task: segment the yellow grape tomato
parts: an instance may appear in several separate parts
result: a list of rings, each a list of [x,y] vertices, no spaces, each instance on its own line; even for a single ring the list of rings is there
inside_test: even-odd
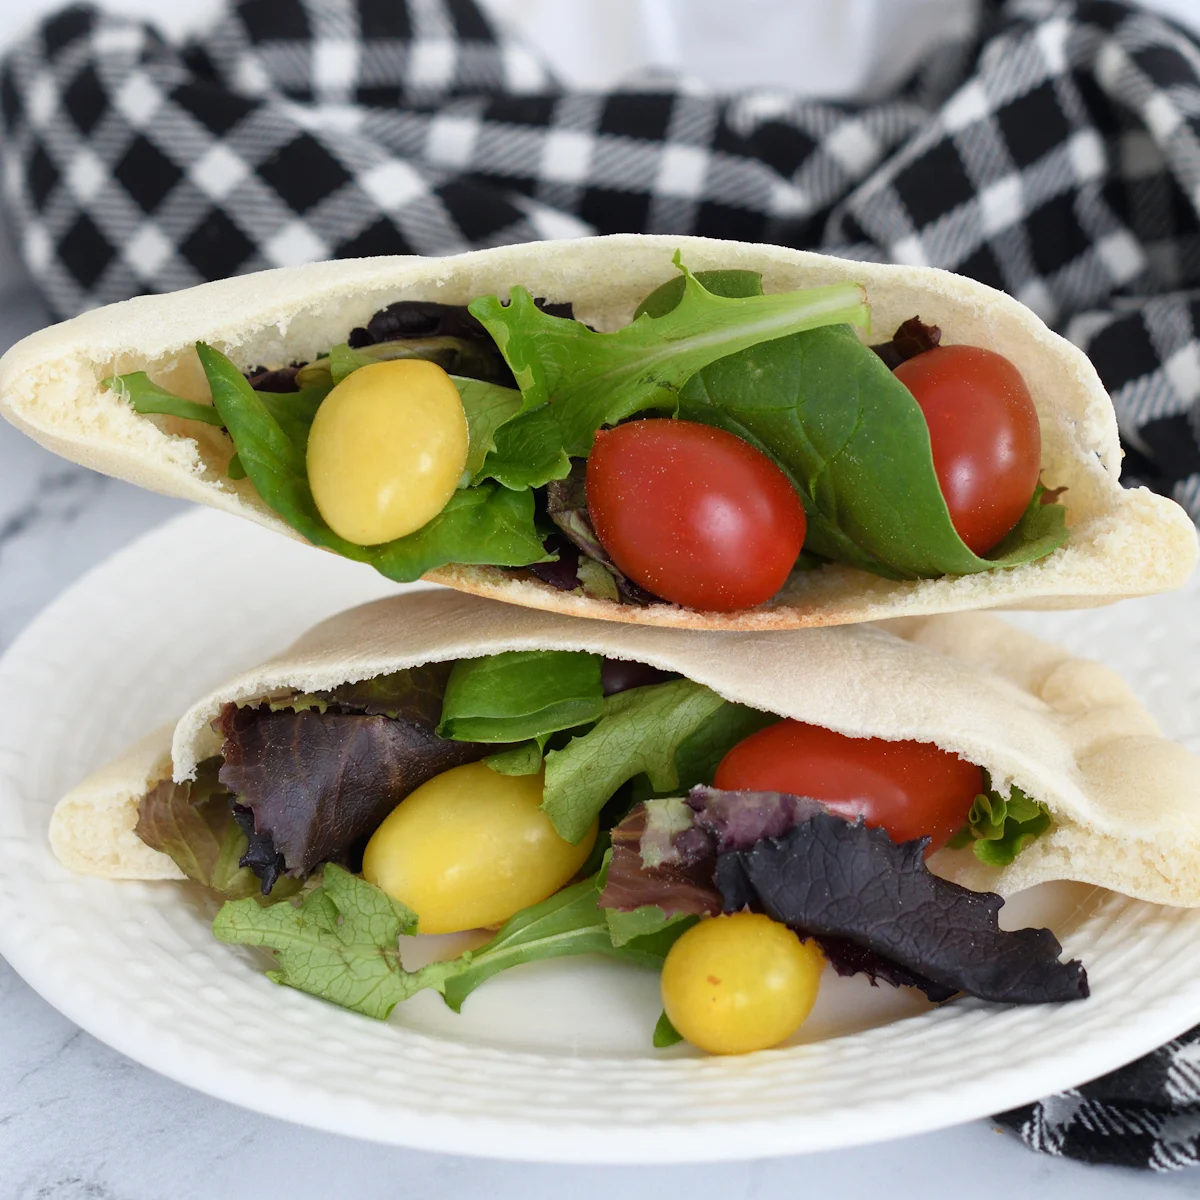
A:
[[[789,928],[761,914],[744,912],[702,920],[682,935],[671,948],[663,965],[661,987],[664,1010],[677,1031],[696,1046],[712,1054],[738,1054],[771,1047],[791,1036],[809,1015],[816,998],[825,957],[813,941],[803,942]]]
[[[450,376],[438,365],[421,359],[379,362],[356,369],[332,389],[321,404],[311,426],[307,452],[307,471],[312,494],[322,517],[339,536],[360,545],[376,545],[413,533],[442,511],[460,482],[467,462],[468,428],[461,398]]]
[[[393,810],[372,836],[364,852],[363,877],[417,913],[420,933],[448,933],[502,923],[521,909],[550,897],[570,880],[586,860],[597,836],[596,823],[578,846],[561,839],[541,807],[543,786],[542,775],[508,776],[495,772],[481,762],[450,769],[416,789]]]

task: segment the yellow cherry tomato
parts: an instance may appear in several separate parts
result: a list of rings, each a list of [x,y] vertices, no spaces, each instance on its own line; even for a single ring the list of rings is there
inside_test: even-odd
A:
[[[417,913],[420,933],[448,933],[502,923],[522,908],[547,898],[568,882],[585,861],[597,837],[596,823],[578,846],[561,839],[541,808],[543,785],[542,775],[506,776],[479,762],[451,769],[417,788],[393,810],[372,836],[364,852],[363,877]]]
[[[772,1047],[792,1035],[809,1015],[816,998],[825,957],[813,941],[803,942],[789,928],[761,914],[744,912],[702,920],[682,935],[671,948],[664,963],[661,982],[663,1009],[678,1032],[695,1045],[712,1054],[738,1054]]]
[[[314,500],[323,518],[338,535],[360,545],[376,545],[401,537],[425,525],[445,507],[464,473],[468,450],[468,429],[461,398],[450,376],[438,365],[421,359],[378,362],[355,370],[331,390],[321,404],[312,423],[307,450],[307,471]]]

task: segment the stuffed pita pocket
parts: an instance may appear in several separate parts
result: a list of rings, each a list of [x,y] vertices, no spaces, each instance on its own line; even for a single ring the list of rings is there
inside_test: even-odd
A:
[[[289,268],[111,306],[38,333],[14,347],[0,365],[0,406],[12,422],[61,455],[144,486],[227,510],[369,564],[400,582],[422,577],[513,604],[637,624],[728,629],[777,629],[988,607],[1077,607],[1178,587],[1196,561],[1196,533],[1179,506],[1144,489],[1123,490],[1113,407],[1088,360],[1016,301],[975,282],[932,269],[859,263],[775,247],[632,235],[502,248],[442,259],[372,259]],[[924,411],[890,367],[965,347],[1005,359],[1026,387],[1041,452],[1025,463],[1005,535],[976,541],[946,501]],[[673,503],[687,516],[731,469],[730,444],[751,459],[750,480],[715,496],[726,512],[760,475],[769,519],[751,513],[725,545],[711,529],[678,545],[635,544]],[[631,438],[653,425],[685,462],[715,462],[655,494],[608,468],[616,512],[605,514],[596,444]],[[410,406],[388,425],[384,394]],[[706,587],[680,586],[689,569]],[[362,466],[382,446],[383,467]]]
[[[1166,905],[1200,905],[1200,761],[1163,735],[1117,675],[976,613],[906,620],[886,626],[733,634],[615,627],[438,591],[379,601],[323,622],[282,656],[238,676],[59,802],[50,830],[54,851],[73,870],[115,878],[192,878],[230,897],[215,925],[221,939],[271,947],[281,955],[284,981],[380,1017],[414,990],[436,986],[456,1008],[477,984],[504,966],[563,953],[600,952],[656,967],[699,918],[747,906],[814,939],[837,968],[920,988],[937,1000],[959,991],[1019,1003],[1086,996],[1086,978],[1044,930],[1001,934],[994,921],[1001,897],[1044,880],[1081,880]],[[891,753],[924,755],[922,768],[960,788],[925,826],[944,845],[925,863],[926,840],[890,836],[907,818],[830,791],[803,760],[788,789],[730,785],[728,766],[768,737],[808,729],[854,754],[865,747],[888,774]],[[405,930],[449,931],[468,909],[502,928],[486,950],[422,976],[390,961],[369,997],[349,987],[335,952],[318,972],[287,956],[291,940],[324,910],[351,922],[382,920],[382,944]],[[421,874],[448,873],[446,841],[428,841],[429,796],[462,823],[456,838],[490,902],[510,884],[494,879],[494,842],[483,867],[468,846],[488,817],[462,815],[493,788],[525,805],[542,847],[514,870],[536,889],[509,912],[469,908],[479,897],[432,892]],[[785,884],[819,871],[839,901],[838,914],[803,908]],[[946,923],[964,934],[947,960]],[[936,926],[904,916],[923,909]]]

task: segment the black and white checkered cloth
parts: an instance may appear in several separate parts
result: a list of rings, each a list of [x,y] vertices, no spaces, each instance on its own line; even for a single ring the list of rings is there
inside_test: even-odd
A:
[[[3,69],[4,191],[23,257],[56,314],[67,315],[138,292],[169,290],[230,274],[322,258],[410,252],[430,254],[575,233],[630,231],[698,234],[820,248],[852,256],[946,267],[1009,290],[1089,352],[1115,399],[1131,478],[1172,495],[1200,520],[1200,47],[1170,22],[1115,0],[992,0],[975,41],[944,44],[894,97],[871,105],[814,102],[773,90],[721,96],[678,81],[653,80],[603,93],[567,92],[529,50],[496,33],[472,0],[240,0],[199,39],[173,47],[148,26],[76,6],[50,19],[9,53]]]
[[[62,11],[9,52],[0,79],[5,197],[22,256],[55,312],[64,316],[139,292],[161,292],[240,272],[325,258],[395,253],[442,254],[518,241],[595,232],[689,233],[816,248],[850,256],[939,266],[973,276],[1016,295],[1091,354],[1117,405],[1129,477],[1173,496],[1200,521],[1200,46],[1175,25],[1118,0],[990,0],[973,41],[943,44],[893,97],[873,104],[821,103],[770,90],[720,96],[683,80],[651,79],[603,93],[565,91],[534,54],[496,32],[472,0],[239,0],[202,37],[174,47],[148,26],[81,6]],[[1200,1030],[1105,1079],[1000,1118],[1037,1150],[1166,1170],[1200,1160]]]
[[[996,1117],[1002,1125],[1018,1133],[1028,1146],[1037,1151],[1097,1163],[1171,1171],[1200,1164],[1200,1027],[1140,1060],[1088,1084]]]

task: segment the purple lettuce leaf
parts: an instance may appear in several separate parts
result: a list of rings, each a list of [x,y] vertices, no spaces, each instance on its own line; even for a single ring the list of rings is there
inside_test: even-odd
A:
[[[870,347],[885,363],[893,372],[901,363],[939,345],[941,336],[940,327],[921,322],[919,317],[914,316],[901,324],[888,342],[876,344]]]
[[[654,904],[668,916],[681,913],[712,914],[751,908],[789,925],[802,937],[815,939],[839,975],[866,974],[871,980],[916,987],[937,1003],[962,990],[982,998],[1024,1004],[1086,997],[1087,976],[1078,962],[1058,963],[1061,947],[1049,930],[1000,931],[996,918],[1003,899],[990,893],[976,893],[930,874],[924,863],[924,839],[898,845],[882,830],[844,820],[813,799],[778,793],[728,791],[702,786],[693,788],[687,800],[653,800],[638,806],[612,830],[613,854],[601,905],[624,912]]]
[[[681,677],[678,673],[666,671],[637,661],[611,658],[603,658],[601,666],[601,677],[603,694],[607,697],[638,687],[649,686],[669,681]]]
[[[331,690],[316,694],[324,701],[339,710],[401,719],[433,731],[440,719],[443,699],[453,660],[427,664],[355,682],[342,684]]]
[[[749,905],[803,933],[823,938],[846,938],[935,984],[991,1001],[1010,1003],[1063,1002],[1088,996],[1087,975],[1079,961],[1060,963],[1061,945],[1049,929],[1001,930],[996,919],[1004,900],[996,894],[974,892],[930,873],[923,862],[927,838],[897,844],[882,830],[819,812],[779,838],[765,838],[749,850],[736,850],[720,856],[715,879],[728,913]]]
[[[638,804],[611,832],[612,856],[599,903],[603,908],[626,912],[648,905],[660,906],[666,916],[685,914],[716,915],[722,911],[722,897],[714,885],[716,850],[710,835],[694,826],[691,812],[677,799]]]
[[[643,606],[665,602],[627,578],[618,568],[603,547],[592,525],[586,499],[586,459],[576,458],[572,460],[570,475],[563,479],[550,481],[546,486],[547,514],[565,537],[576,547],[580,554],[600,564],[612,577],[621,602]]]
[[[169,856],[188,878],[231,899],[249,896],[259,891],[259,881],[243,862],[246,840],[235,819],[232,794],[218,779],[220,759],[210,758],[200,763],[195,780],[179,783],[166,779],[155,785],[139,802],[135,833],[147,845]]]
[[[241,708],[228,703],[216,723],[224,739],[219,781],[237,796],[239,804],[253,811],[255,834],[268,836],[290,874],[306,874],[320,863],[343,858],[359,840],[370,835],[394,807],[415,788],[444,771],[495,753],[496,746],[443,740],[422,725],[383,716],[306,711],[272,711],[266,706]]]
[[[780,837],[799,824],[816,814],[830,811],[822,803],[810,798],[772,791],[724,790],[699,784],[690,790],[686,803],[695,813],[695,825],[712,836],[716,854],[723,854],[731,850],[749,849],[762,839]]]
[[[477,319],[463,306],[427,301],[398,301],[375,313],[365,326],[351,329],[346,342],[353,350],[395,341],[417,341],[429,344],[431,353],[417,355],[437,360],[446,343],[457,343],[450,361],[441,363],[451,373],[490,381],[510,387],[516,385],[512,373],[491,336]],[[571,303],[552,304],[537,298],[533,304],[554,316],[573,318]]]

